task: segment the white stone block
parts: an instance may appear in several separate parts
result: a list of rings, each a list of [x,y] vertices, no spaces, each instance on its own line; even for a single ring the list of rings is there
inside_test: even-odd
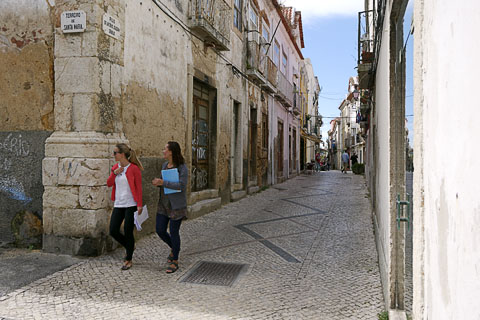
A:
[[[111,213],[110,209],[91,210],[77,209],[44,208],[43,217],[43,226],[44,234],[54,234],[57,236],[80,237],[97,237],[103,234],[108,234],[109,222]]]
[[[104,209],[110,207],[110,201],[109,201],[111,193],[111,189],[105,186],[97,187],[79,186],[79,202],[81,207],[85,209]]]
[[[98,30],[93,30],[95,31],[87,31],[83,33],[83,39],[81,47],[81,52],[82,56],[87,57],[93,57],[97,56],[98,50]]]
[[[43,208],[43,214],[42,218],[43,230],[44,234],[51,234],[53,231],[54,211],[57,209],[53,208]]]
[[[82,33],[77,33],[65,34],[61,33],[56,33],[55,38],[55,57],[58,58],[70,57],[81,56],[82,48]]]
[[[55,129],[61,131],[72,131],[72,111],[73,95],[69,94],[55,94],[55,106],[54,110],[55,122]]]
[[[79,191],[78,187],[56,187],[46,186],[44,190],[43,199],[43,207],[58,208],[77,208],[79,204]]]
[[[93,131],[99,129],[99,117],[100,119],[98,104],[98,96],[95,94],[75,94],[73,97],[72,111],[73,115],[73,126],[74,130],[79,131]]]
[[[45,147],[45,153],[46,157],[71,158],[101,158],[112,159],[114,146],[118,143],[129,143],[122,134],[105,134],[98,132],[87,132],[55,132],[46,140]]]
[[[92,186],[99,186],[106,185],[106,180],[109,174],[109,159],[88,159],[66,158],[60,160],[59,163],[58,184],[65,185]]]
[[[89,210],[92,214],[88,216],[86,228],[87,233],[91,237],[97,237],[102,234],[108,234],[109,228],[109,224],[111,213],[111,209],[101,209],[97,210]]]
[[[57,93],[100,93],[100,87],[99,64],[99,59],[95,57],[75,57],[71,58],[59,58],[55,59],[55,81]]]
[[[55,186],[58,182],[58,158],[44,158],[42,161],[42,181],[44,186]]]

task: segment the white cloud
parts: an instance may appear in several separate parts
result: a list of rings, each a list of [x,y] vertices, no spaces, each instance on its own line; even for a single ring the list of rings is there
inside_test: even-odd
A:
[[[364,11],[364,0],[281,0],[280,2],[287,6],[291,6],[302,12],[302,20],[308,21],[315,17],[338,16],[348,16],[357,15],[359,11]]]

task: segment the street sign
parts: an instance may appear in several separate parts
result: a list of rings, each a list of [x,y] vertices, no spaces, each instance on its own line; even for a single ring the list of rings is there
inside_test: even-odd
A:
[[[66,11],[61,14],[61,28],[63,33],[71,33],[84,32],[86,28],[86,15],[84,11],[79,10],[77,11]]]
[[[120,37],[120,24],[117,18],[115,18],[107,14],[103,14],[103,22],[102,27],[104,32],[108,35],[118,40]]]

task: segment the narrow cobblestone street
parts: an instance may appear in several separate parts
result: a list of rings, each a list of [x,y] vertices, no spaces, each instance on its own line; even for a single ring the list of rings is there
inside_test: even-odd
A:
[[[186,221],[182,227],[182,250],[179,270],[173,275],[165,274],[168,251],[155,234],[137,241],[133,268],[127,271],[120,271],[123,250],[118,250],[110,255],[84,260],[70,267],[27,285],[0,298],[0,318],[13,319],[329,319],[377,319],[377,314],[384,309],[369,201],[363,176],[330,171],[300,176],[234,203],[227,205],[215,212],[194,220]],[[231,286],[217,286],[182,282],[191,269],[201,261],[247,264],[246,269]]]

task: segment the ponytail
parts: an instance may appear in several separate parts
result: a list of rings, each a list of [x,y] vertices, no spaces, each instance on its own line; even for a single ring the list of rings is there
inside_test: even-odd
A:
[[[143,171],[145,169],[144,168],[137,156],[135,151],[122,142],[121,144],[117,144],[116,147],[118,148],[121,153],[125,154],[125,156],[129,162],[133,163],[139,167],[139,169]]]
[[[133,163],[139,167],[139,169],[143,171],[144,169],[143,165],[137,157],[136,152],[132,149],[130,149],[130,157],[127,159],[132,163]]]

